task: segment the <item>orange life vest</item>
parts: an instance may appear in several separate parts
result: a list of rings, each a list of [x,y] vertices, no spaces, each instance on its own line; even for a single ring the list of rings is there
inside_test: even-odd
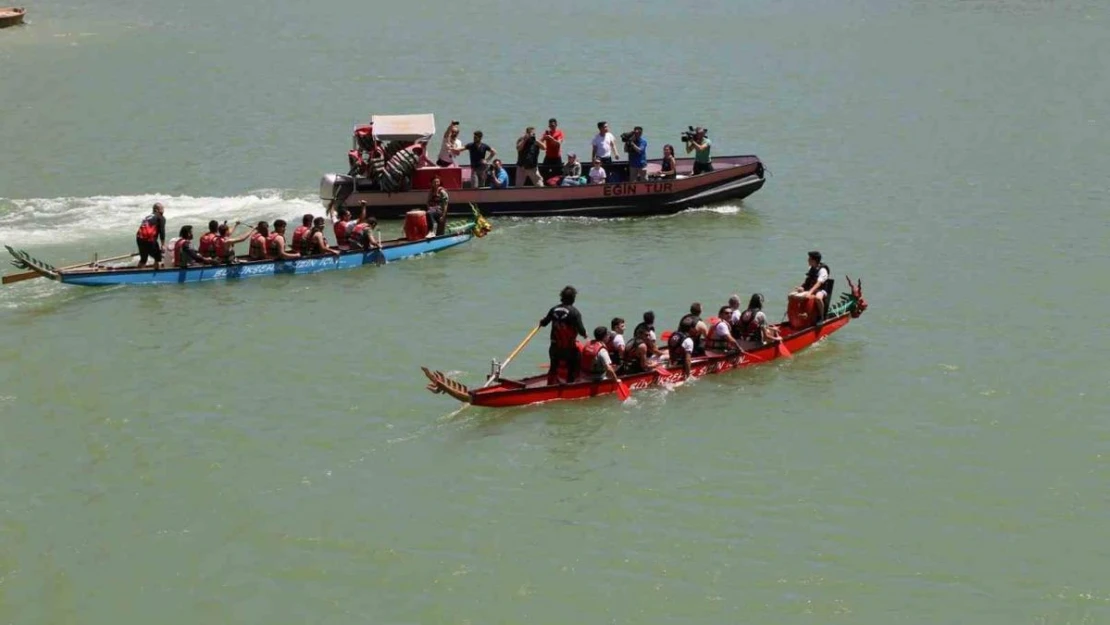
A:
[[[336,238],[337,246],[348,246],[348,221],[337,221],[333,227],[333,232]]]
[[[251,235],[249,246],[249,257],[253,260],[258,260],[267,258],[266,247],[266,237],[258,232],[256,232]]]
[[[185,246],[189,243],[189,239],[181,238],[176,241],[173,251],[173,266],[183,268],[188,266],[188,261],[183,252]]]
[[[280,234],[276,232],[269,234],[266,240],[266,248],[270,257],[275,258],[281,258],[283,250],[283,241],[279,243]]]
[[[210,257],[215,256],[215,246],[218,235],[210,232],[201,236],[198,246],[198,252],[201,256]]]
[[[604,363],[599,357],[600,350],[605,347],[604,343],[594,340],[583,347],[580,357],[580,370],[584,373],[596,375],[605,372],[605,367]]]

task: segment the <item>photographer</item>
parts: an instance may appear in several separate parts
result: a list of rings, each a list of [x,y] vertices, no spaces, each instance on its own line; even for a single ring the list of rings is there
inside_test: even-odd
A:
[[[711,141],[707,136],[707,129],[699,127],[694,129],[692,135],[688,132],[682,134],[682,139],[686,145],[686,153],[695,152],[693,170],[692,174],[696,175],[713,171],[711,156]]]
[[[647,151],[647,143],[643,136],[643,128],[637,125],[632,132],[622,134],[622,140],[624,141],[625,149],[628,155],[629,171],[629,182],[635,182],[646,181]]]
[[[534,127],[529,126],[525,129],[525,133],[517,140],[516,145],[518,154],[515,186],[522,187],[526,181],[532,181],[534,186],[543,187],[544,183],[538,172],[540,144],[536,136]]]

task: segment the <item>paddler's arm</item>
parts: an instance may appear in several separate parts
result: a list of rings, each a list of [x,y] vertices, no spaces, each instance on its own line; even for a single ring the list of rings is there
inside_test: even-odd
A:
[[[690,352],[684,350],[683,369],[685,377],[690,377],[691,373],[691,363],[692,357]]]

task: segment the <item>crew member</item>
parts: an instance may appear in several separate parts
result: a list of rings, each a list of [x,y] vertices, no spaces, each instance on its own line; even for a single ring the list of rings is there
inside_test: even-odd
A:
[[[576,341],[578,336],[587,337],[580,313],[574,305],[577,293],[573,286],[568,285],[560,292],[560,304],[551,308],[546,315],[539,323],[540,328],[551,324],[551,344],[549,348],[549,368],[547,380],[548,385],[558,385],[558,369],[560,364],[566,364],[567,376],[566,383],[572,383],[577,379],[580,361]]]
[[[173,254],[173,266],[179,268],[187,268],[194,264],[214,264],[215,260],[203,256],[194,250],[191,243],[193,239],[193,227],[190,225],[181,226],[179,233],[179,238],[174,245]]]
[[[686,325],[690,328],[687,333],[694,342],[694,355],[704,355],[705,346],[704,342],[709,330],[708,325],[699,317],[702,313],[702,307],[700,302],[693,302],[690,307],[690,312],[680,320],[679,327]]]
[[[234,245],[250,238],[254,234],[255,230],[253,227],[240,237],[235,239],[231,238],[231,231],[226,223],[219,225],[217,236],[214,247],[215,251],[215,261],[228,264],[237,262]]]
[[[345,250],[349,248],[348,241],[349,219],[350,213],[345,207],[338,210],[338,218],[334,223],[333,228],[333,232],[336,238],[337,246],[340,250]]]
[[[136,241],[140,258],[138,268],[146,267],[148,256],[154,260],[154,270],[162,268],[163,254],[162,250],[166,243],[164,208],[161,203],[154,203],[152,213],[143,219],[136,233]]]
[[[684,318],[677,331],[673,332],[668,340],[668,347],[669,365],[681,364],[686,377],[691,376],[691,362],[695,347],[695,342],[691,334],[695,324],[690,320],[689,315]]]
[[[434,177],[431,182],[431,186],[429,190],[426,203],[426,216],[429,232],[434,232],[436,236],[441,236],[445,230],[446,219],[449,203],[449,195],[446,189],[441,186],[441,182],[438,177]]]
[[[269,224],[265,221],[260,221],[255,228],[255,232],[251,234],[249,243],[248,256],[250,260],[264,260],[268,258],[267,249],[267,240],[269,236]]]
[[[794,289],[794,294],[817,299],[817,310],[815,323],[823,319],[828,294],[826,286],[830,273],[828,266],[822,262],[822,254],[818,251],[809,251],[808,256],[809,268],[803,283]]]
[[[286,220],[279,219],[274,221],[274,232],[267,237],[266,244],[269,257],[276,259],[293,259],[301,257],[298,252],[290,252],[286,250],[286,242],[284,237],[287,225]]]
[[[340,252],[328,246],[326,238],[324,234],[325,225],[325,221],[324,217],[315,217],[312,229],[305,238],[305,245],[302,250],[302,256],[310,256],[328,253],[339,257]]]
[[[302,218],[302,225],[296,228],[291,238],[290,247],[298,252],[303,249],[303,242],[305,237],[312,228],[314,218],[312,214],[304,214]]]
[[[635,327],[633,340],[626,346],[623,356],[623,367],[622,371],[626,374],[630,374],[646,372],[654,366],[651,357],[651,348],[654,348],[654,342],[649,340],[648,335],[649,330],[643,323]]]
[[[625,341],[623,334],[625,327],[625,320],[619,317],[616,317],[611,320],[610,328],[604,341],[605,346],[615,367],[619,368],[622,364],[625,346]]]
[[[594,331],[594,339],[583,348],[581,356],[581,365],[587,375],[596,381],[602,380],[608,375],[615,382],[619,382],[619,378],[613,364],[610,354],[605,345],[609,332],[604,326],[598,326]]]
[[[705,342],[705,349],[719,352],[740,351],[740,346],[732,335],[732,326],[731,321],[732,311],[728,306],[724,306],[719,309],[718,317],[710,319],[708,336]]]
[[[648,354],[651,356],[658,356],[660,352],[656,344],[657,338],[654,325],[655,316],[653,311],[647,311],[643,313],[643,321],[634,328],[634,337],[643,330],[644,334],[645,342],[648,348]]]
[[[734,329],[734,335],[741,340],[751,341],[762,344],[771,341],[780,340],[780,335],[778,329],[767,324],[766,315],[762,310],[764,298],[761,294],[756,293],[751,296],[747,309],[741,313]]]
[[[377,221],[375,217],[371,217],[365,221],[361,221],[355,225],[351,232],[349,243],[352,249],[360,249],[367,250],[380,248],[380,242],[376,237],[374,231],[377,226]]]

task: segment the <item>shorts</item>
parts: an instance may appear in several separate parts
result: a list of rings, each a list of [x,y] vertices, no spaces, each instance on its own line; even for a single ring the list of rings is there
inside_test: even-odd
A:
[[[163,259],[163,252],[157,241],[146,241],[137,238],[136,243],[138,248],[140,259],[140,264],[146,264],[148,257],[152,258],[156,263],[161,263]]]

